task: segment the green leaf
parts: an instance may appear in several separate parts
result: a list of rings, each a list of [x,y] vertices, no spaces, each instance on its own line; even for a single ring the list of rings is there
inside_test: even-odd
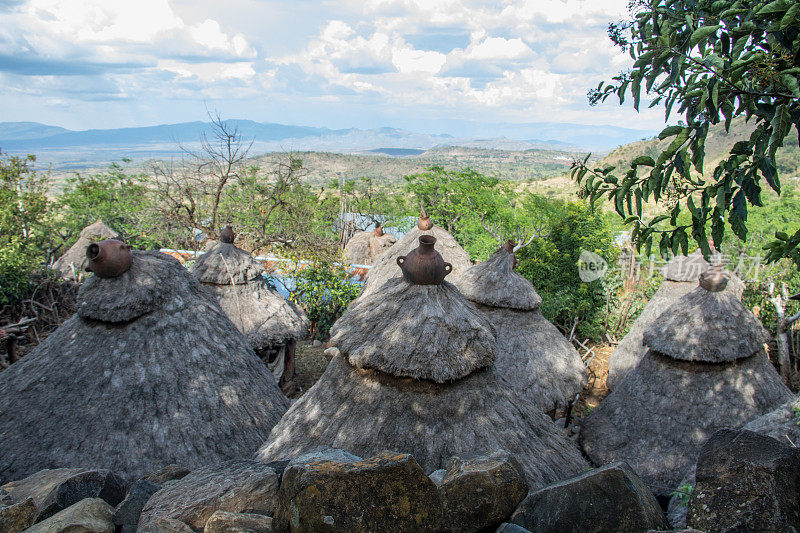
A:
[[[703,26],[694,31],[691,36],[689,43],[690,47],[693,47],[702,41],[706,40],[709,36],[715,33],[720,27],[718,24],[713,26]]]
[[[658,136],[659,140],[663,140],[668,137],[676,135],[682,132],[684,128],[680,126],[669,126],[662,131]]]
[[[780,25],[780,29],[784,30],[790,26],[799,18],[800,12],[800,4],[796,4],[789,8],[781,20]]]
[[[641,155],[634,159],[631,163],[631,167],[640,166],[638,165],[653,167],[655,166],[655,162],[652,157],[645,155]]]
[[[756,14],[759,16],[769,15],[770,14],[782,12],[788,8],[789,2],[786,0],[776,0],[771,2],[759,10]]]

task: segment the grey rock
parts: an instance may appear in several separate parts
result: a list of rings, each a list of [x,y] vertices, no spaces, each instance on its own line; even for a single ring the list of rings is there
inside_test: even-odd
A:
[[[169,464],[160,469],[156,470],[145,475],[142,479],[158,485],[163,485],[167,482],[181,479],[192,472],[188,469],[175,464]]]
[[[6,506],[11,505],[14,503],[13,499],[10,494],[6,491],[4,489],[0,488],[0,506]]]
[[[439,530],[442,516],[442,505],[435,485],[410,455],[384,452],[371,458],[355,461],[346,456],[347,461],[315,460],[307,462],[294,461],[284,473],[272,527],[277,531],[325,531],[329,532],[406,531],[422,532]]]
[[[132,533],[135,531],[143,508],[152,495],[162,488],[161,486],[142,479],[132,484],[126,497],[117,507],[114,512],[112,518],[113,523],[117,526],[121,526],[123,533]]]
[[[198,469],[181,479],[170,483],[151,497],[142,511],[139,521],[139,529],[154,527],[157,520],[164,518],[179,520],[194,529],[202,529],[216,510],[271,515],[275,509],[279,484],[275,470],[262,463],[251,461],[228,461]]]
[[[322,343],[321,341],[317,339],[318,340],[314,340],[312,344],[313,347],[318,347],[322,345]]]
[[[445,476],[438,487],[443,506],[443,530],[453,532],[473,532],[496,528],[500,524],[509,518],[519,504],[528,495],[528,486],[521,465],[511,457],[504,454],[494,454],[490,456],[465,459],[454,457],[450,459]]]
[[[267,516],[255,514],[243,513],[234,513],[222,511],[216,511],[209,519],[206,524],[204,529],[204,533],[270,533],[272,530],[272,518]]]
[[[717,431],[702,448],[696,467],[696,482],[689,505],[687,522],[689,526],[702,530],[725,532],[730,531],[800,531],[800,451],[772,438],[749,431],[725,430]]]
[[[0,487],[10,498],[12,503],[17,503],[23,501],[28,497],[32,497],[38,509],[50,493],[63,482],[73,476],[81,472],[87,471],[87,469],[75,468],[60,468],[58,469],[44,469],[22,479],[10,482]]]
[[[114,533],[114,527],[111,518],[114,508],[101,498],[87,498],[76,503],[27,529],[25,533]]]
[[[193,529],[179,520],[166,518],[161,518],[156,520],[152,523],[137,530],[140,533],[194,533]]]
[[[78,502],[88,498],[100,498],[113,507],[123,501],[130,484],[124,479],[109,470],[89,470],[72,475],[65,479],[52,490],[38,507],[36,522],[46,519]]]
[[[0,533],[17,533],[24,530],[33,525],[35,518],[37,509],[33,499],[29,497],[21,502],[0,508]]]
[[[529,530],[521,526],[514,524],[505,522],[496,529],[496,533],[530,533]]]
[[[434,483],[437,487],[440,487],[447,473],[447,469],[439,469],[429,474],[429,477]]]
[[[655,498],[647,487],[625,463],[611,463],[578,476],[546,487],[528,495],[519,506],[509,521],[537,533],[549,532],[558,533],[567,531],[582,532],[630,531],[646,531],[652,529],[669,529],[668,524]]]

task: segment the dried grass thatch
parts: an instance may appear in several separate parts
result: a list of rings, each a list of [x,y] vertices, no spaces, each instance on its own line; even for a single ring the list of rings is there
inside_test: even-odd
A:
[[[644,331],[673,303],[698,286],[698,278],[709,266],[701,254],[694,253],[687,256],[674,256],[662,270],[664,280],[630,329],[609,358],[609,367],[606,385],[609,390],[613,390],[641,359],[648,350],[643,343]],[[743,282],[737,277],[732,275],[725,290],[734,294],[737,298],[741,298],[744,288]]]
[[[307,335],[309,323],[304,311],[297,305],[285,299],[262,278],[263,266],[247,252],[238,248],[232,244],[219,242],[196,262],[191,271],[201,282],[205,288],[216,296],[223,310],[240,331],[245,334],[254,349],[258,352],[292,340],[303,339]],[[218,281],[204,281],[211,279]]]
[[[355,301],[331,329],[331,343],[338,347],[352,365],[362,369],[376,369],[395,376],[431,380],[438,384],[462,378],[477,369],[491,365],[494,361],[496,350],[494,329],[476,307],[465,300],[451,283],[444,282],[440,285],[414,285],[402,278],[392,278],[379,289]]]
[[[497,355],[494,367],[497,374],[518,396],[544,412],[556,416],[564,412],[570,402],[585,386],[587,379],[587,370],[576,350],[553,324],[544,317],[539,309],[528,311],[478,306],[497,330]]]
[[[117,238],[119,234],[99,220],[88,226],[81,231],[79,238],[59,259],[54,262],[53,269],[58,271],[65,279],[73,281],[78,281],[81,277],[88,262],[86,258],[86,249],[91,244],[106,239],[112,239]]]
[[[643,343],[650,348],[679,360],[716,363],[727,362],[747,357],[760,350],[766,339],[766,333],[757,317],[743,305],[741,301],[728,291],[710,292],[699,286],[675,302],[653,323],[644,332]]]
[[[587,466],[574,445],[543,413],[510,390],[490,365],[496,349],[493,330],[487,319],[450,284],[417,286],[395,277],[350,307],[334,327],[333,342],[342,353],[335,357],[317,383],[293,405],[256,455],[263,461],[294,457],[326,445],[367,457],[386,449],[411,454],[428,473],[443,467],[452,455],[488,454],[502,449],[516,457],[523,466],[531,484],[536,488],[583,471]]]
[[[132,268],[119,278],[103,279],[93,276],[81,288],[77,313],[24,358],[0,374],[0,440],[5,446],[0,458],[0,481],[18,479],[46,467],[106,467],[134,479],[172,462],[193,468],[212,462],[249,455],[266,437],[288,406],[275,380],[210,295],[175,259],[157,252],[134,252]]]
[[[504,248],[500,248],[486,261],[475,265],[461,275],[454,278],[453,282],[465,297],[471,301],[488,306],[522,310],[532,310],[538,308],[542,301],[532,284],[513,269],[514,261],[514,256]]]
[[[361,231],[353,234],[345,246],[344,251],[346,257],[350,263],[360,265],[373,265],[374,261],[384,252],[396,243],[396,239],[393,235],[386,233],[377,236],[374,231]]]
[[[360,297],[369,294],[391,278],[400,277],[402,273],[396,261],[397,257],[406,255],[419,245],[419,236],[424,235],[433,235],[436,239],[436,250],[441,254],[445,261],[451,263],[453,269],[449,279],[455,279],[472,266],[469,256],[465,250],[460,246],[452,235],[445,230],[437,226],[433,226],[431,230],[423,231],[416,227],[407,233],[390,248],[378,257],[366,277],[365,283]]]
[[[475,265],[454,281],[463,295],[475,302],[497,330],[497,354],[495,369],[498,376],[522,398],[530,402],[542,411],[555,414],[563,412],[572,398],[581,391],[586,382],[587,372],[577,351],[550,322],[545,319],[539,308],[541,299],[531,283],[513,270],[514,256],[502,247],[485,262]]]
[[[667,496],[678,487],[696,461],[702,444],[718,429],[728,427],[737,428],[792,398],[791,392],[786,388],[763,350],[749,357],[722,364],[679,361],[651,350],[607,398],[583,420],[581,442],[586,455],[597,465],[618,461],[626,461],[658,495]]]
[[[231,243],[217,242],[202,255],[197,260],[190,270],[200,282],[219,285],[236,284],[244,284],[261,277],[264,271],[263,266],[249,253],[240,249]]]
[[[273,430],[268,441],[257,453],[258,460],[269,461],[297,456],[324,446],[339,448],[363,457],[368,457],[385,450],[411,454],[427,473],[445,467],[453,455],[466,456],[503,450],[513,455],[522,465],[532,490],[583,472],[589,467],[572,442],[536,407],[519,399],[508,389],[491,368],[479,370],[459,381],[443,384],[393,377],[378,371],[361,370],[349,365],[342,356],[336,356],[330,363],[320,380],[296,402]]]
[[[770,412],[759,417],[745,425],[743,429],[749,430],[769,436],[779,440],[785,443],[789,443],[795,447],[800,446],[800,417],[800,399],[794,398]]]

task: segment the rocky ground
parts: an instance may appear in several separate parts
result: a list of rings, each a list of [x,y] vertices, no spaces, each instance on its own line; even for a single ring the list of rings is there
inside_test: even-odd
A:
[[[453,457],[446,468],[426,475],[411,455],[386,451],[370,458],[359,458],[341,450],[325,449],[292,459],[265,464],[243,458],[189,471],[170,464],[137,480],[127,480],[107,470],[71,468],[44,470],[0,487],[0,533],[77,533],[177,533],[205,532],[210,533],[258,533],[292,531],[365,532],[369,531],[428,532],[473,532],[654,531],[671,529],[659,504],[635,473],[624,462],[604,465],[567,480],[530,492],[517,459],[504,454],[467,458]],[[773,439],[746,431],[720,430],[704,446],[697,465],[695,486],[679,504],[687,527],[708,531],[798,531],[800,524],[800,452]]]

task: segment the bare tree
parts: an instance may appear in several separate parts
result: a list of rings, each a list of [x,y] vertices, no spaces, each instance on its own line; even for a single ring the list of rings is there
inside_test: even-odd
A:
[[[238,127],[233,123],[222,120],[219,114],[209,114],[211,121],[211,134],[202,133],[200,140],[200,151],[193,150],[183,145],[179,145],[185,156],[178,166],[159,162],[154,165],[153,170],[159,190],[163,215],[168,219],[177,220],[186,227],[202,231],[210,238],[217,239],[220,228],[226,221],[220,220],[220,206],[226,187],[243,177],[249,152],[253,143],[244,141]]]
[[[770,300],[774,307],[777,315],[776,326],[776,340],[778,351],[779,365],[780,375],[788,385],[790,377],[790,353],[788,332],[792,325],[800,319],[800,312],[788,318],[785,313],[785,306],[788,300],[792,299],[796,300],[800,299],[800,295],[796,295],[789,297],[786,284],[782,282],[780,290],[777,289],[774,283],[770,283],[769,288]]]

